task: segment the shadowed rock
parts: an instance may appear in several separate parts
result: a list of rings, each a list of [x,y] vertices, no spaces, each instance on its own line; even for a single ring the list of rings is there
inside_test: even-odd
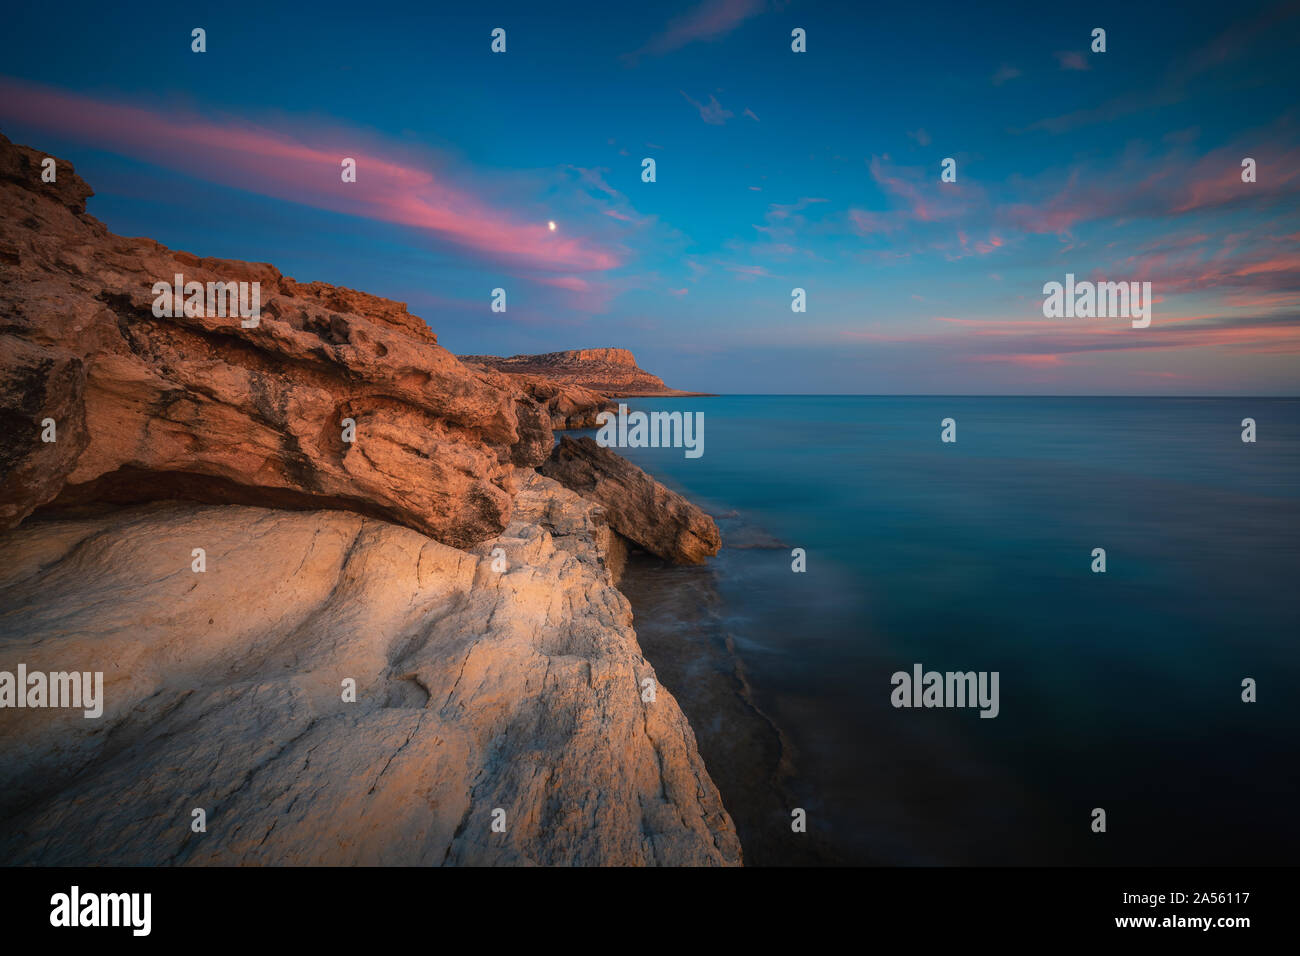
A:
[[[698,564],[718,553],[722,540],[715,523],[704,511],[653,479],[638,467],[585,436],[576,440],[565,436],[538,470],[586,498],[600,504],[611,528],[660,558],[683,564]]]

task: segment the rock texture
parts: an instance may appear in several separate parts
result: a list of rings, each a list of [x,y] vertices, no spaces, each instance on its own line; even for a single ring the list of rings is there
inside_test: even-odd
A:
[[[0,431],[0,528],[13,527],[42,504],[73,505],[99,500],[125,502],[172,497],[300,508],[342,508],[394,521],[456,546],[468,546],[501,532],[510,518],[516,465],[539,464],[551,450],[550,420],[555,416],[502,374],[461,364],[403,304],[328,284],[297,282],[265,264],[206,258],[169,250],[155,241],[118,237],[84,211],[90,189],[64,160],[58,162],[57,183],[41,182],[41,153],[0,138]],[[261,316],[257,328],[243,328],[240,316],[155,317],[153,285],[180,273],[186,282],[260,282]],[[57,441],[42,442],[42,421],[55,422]],[[343,442],[343,419],[355,420],[355,443]]]
[[[701,394],[671,389],[659,378],[639,368],[631,352],[620,347],[561,351],[536,355],[518,355],[507,358],[481,355],[462,356],[462,360],[468,363],[509,373],[537,376],[552,382],[583,387],[612,397],[655,396],[685,396]]]
[[[537,375],[502,373],[508,375],[518,388],[542,406],[548,414],[551,428],[555,430],[563,430],[598,427],[597,416],[602,411],[616,411],[616,403],[599,393],[578,385],[560,383]]]
[[[626,555],[619,532],[677,561],[717,552],[716,528],[684,501],[611,452],[554,465],[592,501],[533,471],[553,452],[552,428],[588,425],[609,400],[579,383],[459,362],[403,304],[320,283],[299,283],[265,264],[203,258],[112,233],[84,210],[91,189],[61,160],[56,183],[41,183],[41,153],[0,140],[0,651],[0,671],[104,673],[104,716],[88,720],[79,709],[0,707],[0,860],[8,864],[739,864],[741,846],[682,712],[639,651],[628,603],[614,586]],[[206,308],[155,316],[155,283],[171,284],[179,272],[184,282],[259,283],[260,319],[255,328]],[[645,374],[608,349],[591,359],[622,368],[623,382]],[[190,829],[196,807],[206,811],[206,833]]]
[[[341,512],[154,503],[95,517],[30,520],[0,540],[0,668],[104,671],[106,705],[99,721],[63,710],[0,710],[0,858],[10,864],[733,864],[741,861],[735,830],[697,753],[694,736],[671,694],[659,686],[654,703],[642,703],[641,681],[655,676],[636,645],[628,602],[612,587],[599,544],[602,527],[596,507],[530,471],[520,470],[514,517],[503,534],[466,553],[386,522]],[[194,547],[206,548],[206,572],[190,570]],[[341,701],[343,679],[356,680],[357,703]],[[206,810],[207,833],[191,831],[194,808]],[[505,810],[505,833],[491,831],[496,808]],[[494,572],[492,550],[500,547],[509,566]]]
[[[667,560],[685,564],[698,564],[718,553],[722,538],[713,519],[686,499],[660,484],[635,465],[598,444],[588,436],[575,440],[565,435],[539,470],[586,498],[600,504],[612,529],[652,553]]]

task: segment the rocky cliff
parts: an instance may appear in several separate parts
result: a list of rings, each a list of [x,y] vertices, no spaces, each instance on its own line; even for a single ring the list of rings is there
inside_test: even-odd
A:
[[[518,355],[506,358],[482,355],[461,356],[463,361],[474,366],[515,374],[540,377],[552,382],[583,387],[610,397],[656,396],[684,396],[698,394],[671,389],[659,378],[639,368],[631,352],[625,349],[612,348],[561,351],[536,355]]]
[[[60,159],[56,183],[42,182],[41,153],[0,139],[0,536],[0,670],[103,672],[104,716],[87,720],[78,709],[0,707],[0,859],[14,863],[470,863],[733,864],[741,859],[735,832],[678,706],[639,652],[626,599],[613,587],[622,549],[606,502],[595,503],[534,472],[553,450],[552,425],[581,420],[606,399],[580,386],[460,363],[403,304],[322,283],[298,283],[269,265],[205,258],[113,234],[84,210],[91,189]],[[187,284],[258,283],[258,321],[190,302]],[[643,493],[617,522],[651,527],[670,514],[662,497]],[[613,456],[619,481],[654,480]],[[204,810],[206,831],[192,827],[194,809]]]
[[[502,531],[510,517],[514,466],[539,464],[551,450],[550,416],[504,376],[461,364],[403,304],[322,283],[298,283],[269,265],[198,257],[143,239],[119,238],[83,210],[91,189],[62,161],[54,184],[42,183],[39,152],[3,141],[0,145],[0,417],[7,439],[0,453],[0,527],[12,527],[39,506],[99,500],[136,501],[179,493],[198,500],[352,510],[404,524],[450,545],[467,546]],[[161,317],[154,283],[172,285],[179,274],[183,283],[258,283],[261,315],[253,328],[237,315],[214,315],[166,295]],[[42,422],[53,422],[52,442]]]

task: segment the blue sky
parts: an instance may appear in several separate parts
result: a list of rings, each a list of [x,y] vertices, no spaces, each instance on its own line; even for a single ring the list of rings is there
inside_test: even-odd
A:
[[[621,345],[676,387],[732,392],[1128,394],[1295,394],[1300,362],[1300,68],[1300,4],[1003,4],[994,12],[973,4],[879,5],[709,0],[665,5],[349,5],[320,3],[268,12],[257,5],[134,6],[130,13],[88,5],[14,8],[0,46],[0,132],[70,160],[97,191],[89,210],[120,234],[143,235],[198,254],[271,262],[294,278],[343,284],[407,302],[455,353],[510,353]],[[1153,282],[1153,325],[1135,330],[1123,319],[1044,319],[1042,285],[1065,277]],[[358,157],[358,183],[340,183],[340,157]],[[1258,182],[1240,182],[1241,158],[1257,159]],[[490,53],[492,28],[507,29],[507,53]],[[190,52],[191,28],[207,30],[207,53]],[[944,157],[957,160],[957,183],[939,182]],[[807,313],[790,311],[792,288],[807,290]],[[507,289],[506,313],[489,311],[494,287]],[[1089,51],[1093,27],[1106,29],[1106,53]],[[793,28],[807,31],[807,53],[790,51]],[[657,182],[641,182],[642,158],[656,159]]]

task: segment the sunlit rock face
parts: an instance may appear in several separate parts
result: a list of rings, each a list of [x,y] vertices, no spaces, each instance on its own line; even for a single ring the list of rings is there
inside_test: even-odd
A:
[[[737,864],[742,857],[733,825],[699,756],[692,729],[637,647],[629,603],[612,585],[600,539],[607,534],[595,506],[531,471],[521,470],[515,515],[503,533],[466,553],[409,529],[349,513],[167,503],[141,505],[102,516],[32,520],[0,539],[0,659],[38,669],[104,672],[103,715],[94,721],[69,710],[0,710],[0,857],[13,864]],[[191,570],[195,547],[205,551],[205,571]],[[193,830],[194,809],[204,810],[206,832]],[[348,679],[355,681],[355,703],[344,700]]]
[[[518,355],[505,358],[485,355],[462,356],[466,363],[510,373],[538,376],[554,383],[578,386],[612,397],[637,396],[665,396],[689,394],[669,387],[658,377],[639,368],[632,353],[622,348],[597,348],[562,351],[535,355]]]

